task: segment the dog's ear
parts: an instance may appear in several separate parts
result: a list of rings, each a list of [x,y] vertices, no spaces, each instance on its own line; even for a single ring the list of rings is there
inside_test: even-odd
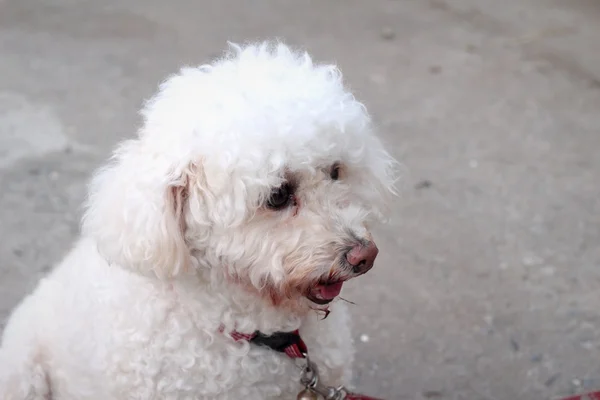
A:
[[[188,187],[188,177],[185,170],[178,171],[160,153],[147,148],[138,140],[130,140],[121,144],[115,152],[109,164],[98,171],[91,182],[82,227],[83,235],[95,240],[99,251],[109,262],[145,273],[152,272],[162,278],[171,277],[188,268],[191,258],[184,236],[185,225],[184,210]]]

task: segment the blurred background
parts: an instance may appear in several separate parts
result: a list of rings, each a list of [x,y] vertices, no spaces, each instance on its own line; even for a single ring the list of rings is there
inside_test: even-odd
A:
[[[389,399],[546,399],[600,387],[600,156],[600,0],[236,0],[204,1],[182,0],[0,0],[0,329],[13,305],[62,257],[76,237],[86,181],[119,139],[133,135],[139,122],[137,110],[165,76],[185,64],[198,65],[221,53],[227,42],[279,37],[292,45],[306,48],[320,61],[339,63],[349,86],[369,108],[391,152],[399,158],[406,169],[391,225],[375,233],[381,251],[376,269],[348,286],[343,296],[354,302],[357,384],[361,391]]]

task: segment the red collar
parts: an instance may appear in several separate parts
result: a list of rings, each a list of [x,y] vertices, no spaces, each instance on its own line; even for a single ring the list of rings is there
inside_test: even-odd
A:
[[[291,358],[305,358],[308,351],[306,346],[299,334],[298,330],[290,332],[276,332],[271,335],[266,335],[258,331],[248,334],[233,331],[229,335],[234,341],[246,341],[255,345],[267,347],[275,351],[284,353]],[[223,332],[225,328],[221,327],[219,331]]]
[[[293,359],[300,358],[307,358],[308,350],[306,345],[300,336],[298,329],[291,332],[276,332],[271,335],[266,335],[258,331],[249,334],[233,331],[228,334],[234,341],[246,341],[255,345],[267,347],[275,351],[284,353],[289,357]],[[344,400],[381,400],[371,397],[354,393],[347,393]],[[224,334],[224,326],[220,326],[219,330]]]

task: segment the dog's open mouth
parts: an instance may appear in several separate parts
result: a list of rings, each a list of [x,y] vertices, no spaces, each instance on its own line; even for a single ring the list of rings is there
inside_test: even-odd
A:
[[[326,282],[322,282],[313,287],[306,297],[311,301],[317,304],[323,305],[329,303],[337,297],[340,293],[343,285],[343,281],[330,281]]]

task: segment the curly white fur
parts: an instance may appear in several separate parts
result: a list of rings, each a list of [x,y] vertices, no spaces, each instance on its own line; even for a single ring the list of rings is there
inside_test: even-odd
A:
[[[307,54],[296,52],[281,44],[260,43],[240,47],[233,44],[223,58],[209,65],[184,69],[161,84],[158,93],[143,107],[144,122],[136,138],[121,143],[110,161],[92,180],[80,239],[68,256],[15,310],[5,330],[0,355],[0,396],[3,400],[136,399],[292,399],[299,390],[295,362],[274,351],[236,342],[218,330],[259,331],[266,333],[299,329],[328,384],[348,384],[353,353],[348,317],[343,303],[330,304],[331,315],[325,321],[314,309],[325,309],[308,300],[305,293],[327,275],[346,280],[353,274],[340,264],[340,254],[356,240],[370,240],[369,226],[384,215],[387,201],[393,192],[395,162],[373,133],[366,109],[344,88],[340,71],[333,65],[316,65]],[[293,184],[294,202],[278,211],[264,206],[272,192],[286,182]],[[331,179],[331,167],[340,165],[340,180]]]

